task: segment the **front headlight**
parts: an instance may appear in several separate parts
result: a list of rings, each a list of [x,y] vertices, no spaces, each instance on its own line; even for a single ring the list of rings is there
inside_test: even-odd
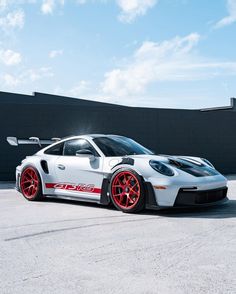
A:
[[[166,165],[165,164],[158,161],[152,160],[150,160],[149,163],[152,168],[158,172],[164,175],[168,176],[172,176],[174,175],[174,171]]]
[[[203,161],[209,166],[215,169],[215,168],[211,162],[204,158],[201,158],[202,160]]]

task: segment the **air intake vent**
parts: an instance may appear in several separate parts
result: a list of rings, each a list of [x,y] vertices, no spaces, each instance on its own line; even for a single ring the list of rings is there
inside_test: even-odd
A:
[[[43,170],[46,174],[49,174],[49,171],[47,161],[43,160],[41,162],[41,166]]]

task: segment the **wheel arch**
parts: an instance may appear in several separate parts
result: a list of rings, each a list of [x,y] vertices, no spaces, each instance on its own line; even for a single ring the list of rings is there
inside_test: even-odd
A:
[[[113,174],[119,170],[126,169],[132,170],[138,174],[143,180],[143,181],[147,180],[143,177],[143,175],[139,169],[134,165],[126,164],[120,164],[118,165],[117,165],[111,169],[111,174]]]
[[[111,203],[111,197],[109,192],[110,182],[113,175],[115,173],[120,170],[121,171],[125,169],[135,171],[141,178],[143,182],[143,178],[141,174],[141,173],[136,170],[133,165],[127,164],[117,164],[119,165],[115,165],[112,169],[111,167],[111,172],[108,174],[106,176],[103,180],[102,185],[102,190],[101,194],[100,203],[103,205],[107,205]]]
[[[120,170],[120,171],[125,170],[130,170],[136,172],[140,177],[142,181],[143,187],[144,185],[145,195],[145,206],[146,208],[159,209],[159,207],[157,203],[154,190],[152,184],[146,179],[144,177],[140,171],[140,170],[135,167],[134,165],[125,164],[121,164],[116,166],[111,169],[111,173],[107,175],[108,176],[104,178],[102,186],[101,203],[101,204],[106,205],[107,205],[112,202],[111,201],[111,196],[109,192],[109,188],[111,179],[114,173]]]

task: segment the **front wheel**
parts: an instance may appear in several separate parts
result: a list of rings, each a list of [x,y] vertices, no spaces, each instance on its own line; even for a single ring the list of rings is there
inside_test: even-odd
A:
[[[145,195],[144,191],[143,182],[140,176],[134,171],[130,169],[120,169],[114,173],[111,179],[110,186],[110,196],[112,201],[114,205],[117,209],[127,213],[133,213],[138,212],[144,209],[145,203]]]
[[[38,172],[35,168],[31,166],[26,166],[28,167],[25,167],[21,174],[20,183],[20,189],[22,194],[27,200],[32,201],[38,201],[43,199],[42,189],[41,180]]]

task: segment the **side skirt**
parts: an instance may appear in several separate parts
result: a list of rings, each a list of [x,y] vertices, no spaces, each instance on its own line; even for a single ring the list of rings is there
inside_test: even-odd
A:
[[[71,200],[81,202],[87,202],[100,204],[100,201],[94,199],[94,200],[90,198],[91,199],[86,199],[83,197],[70,196],[66,195],[44,195],[46,198],[57,199]]]
[[[100,204],[104,205],[108,205],[111,201],[110,202],[109,189],[110,180],[109,178],[105,178],[103,181],[101,190],[103,191],[101,193]]]

